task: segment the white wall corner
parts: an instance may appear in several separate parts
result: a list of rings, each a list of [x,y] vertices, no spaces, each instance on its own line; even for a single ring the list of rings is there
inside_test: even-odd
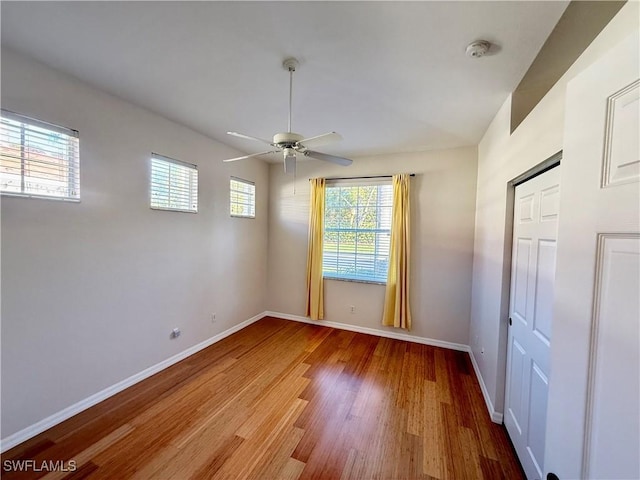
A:
[[[202,342],[192,346],[173,356],[94,394],[7,437],[0,440],[0,452],[4,452],[23,442],[118,393],[135,384],[214,344],[259,320],[265,316],[265,312],[256,315]]]
[[[503,413],[496,411],[492,402],[487,388],[484,381],[472,350],[469,351],[469,352],[474,370],[484,398],[491,419],[493,423],[503,424]]]

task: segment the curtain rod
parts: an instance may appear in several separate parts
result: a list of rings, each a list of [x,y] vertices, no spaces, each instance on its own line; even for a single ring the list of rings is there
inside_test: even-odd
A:
[[[374,176],[370,176],[348,177],[334,177],[326,178],[326,180],[344,180],[361,179],[365,179],[386,178],[391,178],[394,176],[392,175],[375,175]],[[408,175],[411,177],[415,177],[416,174],[412,173]]]

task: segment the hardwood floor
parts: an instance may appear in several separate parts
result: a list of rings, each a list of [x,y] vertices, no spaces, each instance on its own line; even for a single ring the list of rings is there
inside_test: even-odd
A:
[[[267,479],[513,479],[524,478],[503,427],[491,423],[467,353],[267,317],[235,334],[16,447],[2,455],[3,480],[28,478],[67,479]],[[8,472],[6,460],[33,460],[39,468],[43,461],[75,461],[75,472]]]

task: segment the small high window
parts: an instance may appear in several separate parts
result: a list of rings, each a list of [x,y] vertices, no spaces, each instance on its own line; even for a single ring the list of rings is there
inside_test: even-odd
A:
[[[152,209],[168,210],[193,213],[197,213],[198,207],[198,173],[197,166],[152,153],[151,164],[150,187],[150,205]]]
[[[255,218],[255,183],[235,177],[231,177],[230,184],[230,215],[233,217]]]
[[[0,121],[0,192],[4,195],[71,200],[80,200],[79,156],[79,138],[77,131],[44,122],[3,110],[2,109]]]

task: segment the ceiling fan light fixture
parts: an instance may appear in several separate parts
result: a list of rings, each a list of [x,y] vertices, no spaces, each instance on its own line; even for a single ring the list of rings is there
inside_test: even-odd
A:
[[[285,174],[294,174],[296,169],[296,151],[292,148],[286,148],[283,150],[284,162],[284,166]]]

